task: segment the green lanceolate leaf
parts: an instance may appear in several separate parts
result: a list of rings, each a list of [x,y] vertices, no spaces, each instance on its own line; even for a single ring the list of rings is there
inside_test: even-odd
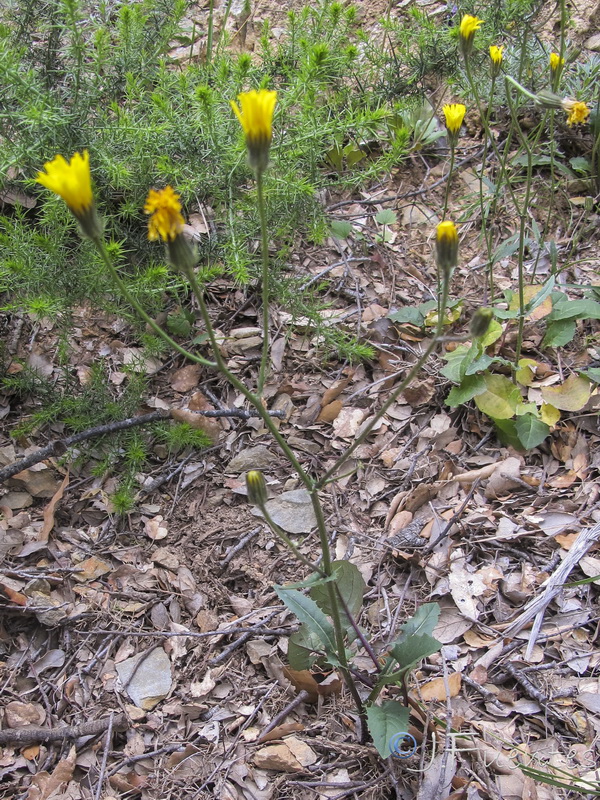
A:
[[[282,587],[275,587],[276,594],[289,610],[316,635],[327,654],[335,653],[335,635],[333,627],[325,615],[311,598],[307,597],[295,589],[286,589]]]
[[[486,391],[485,381],[483,375],[471,375],[464,378],[460,385],[452,388],[446,399],[446,405],[454,408],[467,402],[480,393]]]
[[[319,637],[314,633],[310,629],[307,625],[303,624],[298,631],[290,636],[288,643],[288,651],[287,655],[290,666],[294,669],[301,670],[310,668],[318,656],[312,655],[319,651],[322,645]]]
[[[553,310],[549,317],[549,321],[556,321],[570,319],[600,319],[600,303],[590,299],[583,299],[581,300],[570,300],[562,303]]]
[[[413,633],[407,637],[403,638],[390,649],[391,654],[397,662],[401,671],[405,671],[411,668],[421,660],[438,651],[443,646],[440,642],[428,634],[417,635]]]
[[[400,642],[413,635],[431,635],[437,625],[441,611],[440,606],[436,603],[427,603],[420,606],[416,613],[402,625],[402,634],[397,641]]]
[[[388,318],[394,322],[411,324],[417,327],[422,327],[424,324],[424,317],[417,307],[406,306],[388,314]]]
[[[536,447],[543,442],[549,434],[550,430],[549,426],[531,413],[526,414],[518,417],[515,422],[515,426],[516,432],[524,448],[528,450]]]
[[[549,347],[561,347],[570,342],[574,338],[576,331],[576,324],[575,320],[569,319],[563,319],[548,324],[544,338],[541,344],[542,348]]]
[[[396,701],[390,700],[379,706],[370,706],[366,710],[369,731],[378,752],[383,759],[391,756],[390,741],[397,733],[408,732],[409,710]]]
[[[495,419],[493,420],[498,437],[503,443],[511,446],[517,450],[522,451],[525,449],[517,433],[515,420],[511,419]]]
[[[363,597],[366,585],[362,576],[356,565],[344,560],[332,562],[335,583],[351,614],[355,617],[361,609]],[[310,596],[323,612],[330,615],[332,612],[328,587],[323,585],[316,585],[311,589]]]

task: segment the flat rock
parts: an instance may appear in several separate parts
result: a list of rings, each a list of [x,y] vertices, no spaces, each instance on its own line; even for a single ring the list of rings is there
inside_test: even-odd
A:
[[[308,533],[317,526],[317,521],[308,492],[302,488],[285,492],[266,503],[267,511],[276,524],[280,526],[286,532],[295,534]]]
[[[147,711],[152,709],[170,693],[172,685],[171,661],[163,649],[159,647],[146,656],[143,654],[139,654],[116,665],[116,669],[120,680],[125,690],[135,705]],[[143,658],[142,663],[138,666],[138,662]]]
[[[593,51],[600,52],[600,33],[596,33],[590,37],[585,41],[583,46],[587,49]]]
[[[279,458],[263,445],[259,445],[254,447],[243,450],[229,462],[226,471],[230,473],[241,473],[250,470],[265,469],[277,463]]]

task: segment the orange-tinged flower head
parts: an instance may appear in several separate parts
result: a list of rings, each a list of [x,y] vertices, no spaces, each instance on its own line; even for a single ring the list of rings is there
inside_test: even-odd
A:
[[[239,105],[231,100],[231,105],[242,127],[245,136],[251,167],[263,172],[268,163],[269,151],[272,139],[272,122],[277,96],[277,91],[262,89],[258,91],[252,90],[238,95]]]
[[[571,98],[565,98],[562,102],[562,107],[568,114],[567,124],[569,125],[585,123],[590,114],[590,110],[585,102],[581,101],[577,101]]]
[[[144,207],[144,212],[151,215],[148,226],[148,239],[153,240],[161,239],[166,242],[172,242],[183,231],[184,219],[181,213],[182,206],[179,201],[180,196],[175,193],[171,186],[167,186],[162,190],[150,190]]]
[[[459,33],[461,46],[465,58],[467,58],[471,51],[475,33],[484,22],[484,21],[473,15],[466,14],[462,17],[459,29]]]
[[[497,77],[500,73],[502,65],[503,59],[503,46],[499,46],[491,45],[489,51],[491,62],[491,69],[492,77]]]
[[[465,105],[461,104],[448,104],[443,107],[443,111],[445,118],[446,127],[450,136],[453,141],[457,139],[463,122],[466,111]]]
[[[57,155],[53,160],[44,164],[45,172],[39,172],[36,178],[36,182],[44,186],[62,198],[66,203],[69,209],[78,220],[84,233],[92,238],[100,234],[101,226],[95,212],[91,181],[89,157],[88,151],[84,149],[83,153],[76,152],[68,163],[62,155]]]
[[[451,221],[445,220],[438,224],[436,232],[436,245],[437,261],[440,268],[444,273],[449,274],[452,269],[456,266],[458,259],[458,235],[456,225]]]

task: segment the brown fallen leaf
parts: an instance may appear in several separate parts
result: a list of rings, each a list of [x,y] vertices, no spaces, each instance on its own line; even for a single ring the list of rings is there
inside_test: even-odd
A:
[[[183,367],[173,372],[170,379],[171,383],[171,388],[175,391],[183,393],[187,392],[197,386],[200,378],[201,370],[201,365],[197,364],[192,364]]]
[[[420,695],[425,702],[436,700],[442,702],[446,701],[446,689],[444,679],[440,677],[423,684],[420,688]],[[461,674],[456,672],[449,675],[448,680],[448,686],[450,693],[450,697],[456,697],[460,693],[461,685]]]
[[[337,418],[342,409],[343,405],[342,400],[334,400],[323,407],[317,419],[317,422],[331,423]]]
[[[26,796],[26,800],[46,800],[53,795],[57,795],[61,788],[65,787],[72,780],[77,754],[75,746],[70,749],[68,756],[60,761],[58,763],[51,774],[45,771],[40,772],[31,779],[31,783]]]
[[[48,537],[54,526],[54,515],[57,504],[62,498],[65,490],[69,482],[69,473],[68,470],[61,484],[44,510],[43,515],[43,526],[38,537],[38,541],[47,541]]]

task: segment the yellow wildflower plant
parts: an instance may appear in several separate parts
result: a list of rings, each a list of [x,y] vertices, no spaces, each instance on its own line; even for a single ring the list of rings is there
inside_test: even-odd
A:
[[[497,77],[500,73],[502,65],[503,59],[503,46],[499,46],[491,45],[489,48],[489,52],[491,63],[491,74],[493,78]]]
[[[160,239],[166,243],[171,264],[185,271],[194,268],[196,261],[196,255],[182,234],[185,222],[181,212],[182,208],[179,195],[169,185],[163,189],[149,191],[144,208],[144,212],[151,215],[148,224],[148,238],[152,241]]]
[[[456,266],[458,259],[458,233],[455,225],[452,221],[446,220],[438,224],[436,232],[436,246],[437,262],[441,270],[447,274]]]
[[[443,111],[445,118],[445,122],[447,130],[452,142],[456,142],[465,116],[466,110],[465,105],[457,103],[458,104],[450,104],[443,106]]]
[[[459,29],[459,34],[462,52],[465,58],[467,58],[471,51],[475,33],[484,22],[484,21],[473,15],[466,14],[462,17]]]
[[[258,91],[252,90],[238,95],[239,105],[231,100],[231,106],[241,125],[244,133],[251,166],[262,173],[268,164],[270,147],[272,139],[272,121],[278,92],[264,89]]]
[[[45,172],[40,171],[36,177],[36,182],[44,186],[62,198],[66,203],[69,209],[79,222],[83,232],[91,238],[98,236],[102,230],[95,211],[93,195],[91,185],[91,177],[88,151],[84,149],[83,153],[76,152],[68,163],[62,155],[57,155],[53,160],[45,163],[44,168]]]

